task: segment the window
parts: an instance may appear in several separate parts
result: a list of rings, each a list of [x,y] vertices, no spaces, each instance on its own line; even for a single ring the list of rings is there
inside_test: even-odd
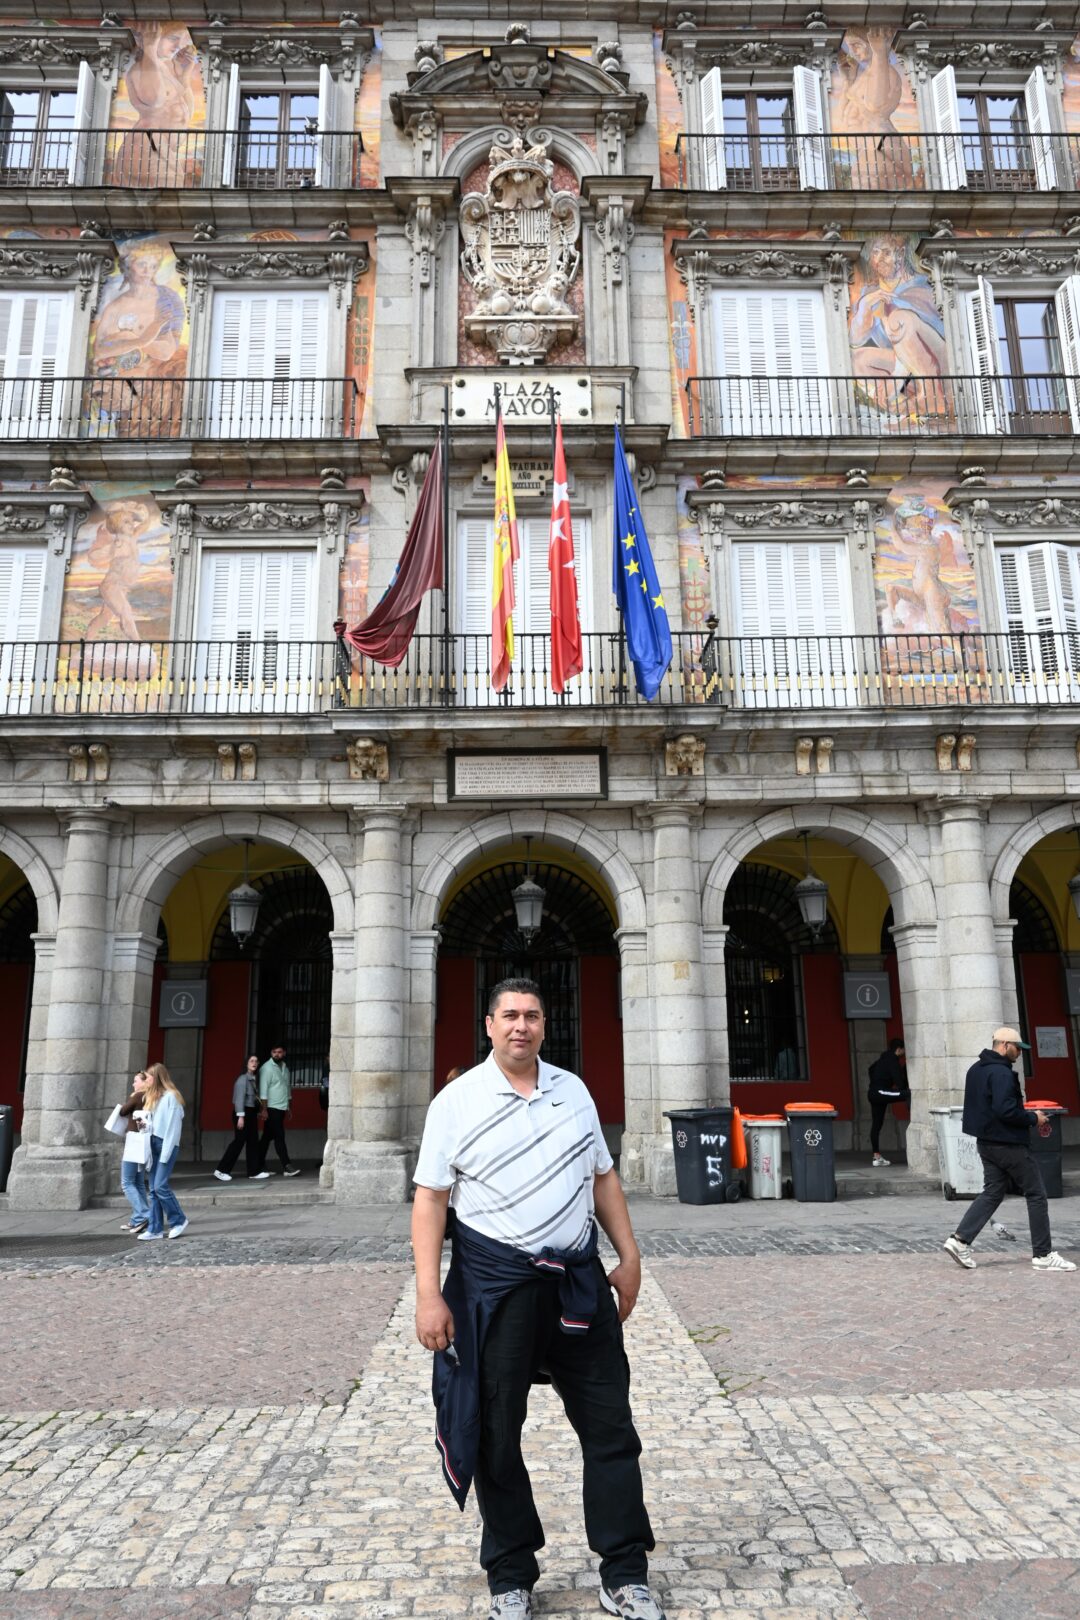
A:
[[[997,552],[1003,619],[1007,634],[1010,671],[1023,701],[1067,700],[1075,703],[1080,692],[1080,547],[1048,542],[1028,546],[1000,547]]]
[[[807,189],[826,189],[830,185],[821,81],[811,68],[795,66],[791,88],[763,91],[725,90],[719,68],[711,68],[701,79],[703,182],[707,188],[752,191],[783,191],[799,185]]]
[[[41,667],[40,650],[35,646],[40,634],[47,554],[45,548],[0,544],[0,713],[7,715],[30,712],[35,670]]]
[[[76,136],[89,128],[93,110],[94,78],[88,63],[80,63],[77,83],[65,86],[0,91],[0,179],[4,184],[53,185],[81,184],[85,177],[86,142]]]
[[[58,432],[63,408],[62,391],[55,380],[68,369],[72,314],[71,294],[21,291],[0,294],[0,437],[30,439]]]
[[[336,87],[330,68],[324,63],[320,68],[318,84],[268,88],[241,85],[240,68],[235,63],[230,70],[222,179],[224,185],[248,188],[302,188],[333,183],[335,165],[332,148]]]
[[[530,702],[557,702],[549,687],[550,577],[548,566],[550,516],[517,519],[521,555],[515,570],[515,656],[512,686]],[[498,701],[498,694],[490,692],[491,583],[494,536],[491,520],[466,519],[459,522],[458,535],[456,620],[459,634],[464,638],[463,651],[466,702]],[[579,615],[583,636],[591,630],[590,527],[588,520],[575,515],[573,525]],[[589,679],[589,654],[582,680]]]
[[[760,436],[764,434],[821,434],[829,432],[831,421],[824,301],[819,291],[722,289],[714,293],[713,318],[715,332],[719,433],[737,436]]]
[[[205,431],[211,437],[295,438],[322,434],[337,403],[333,395],[341,386],[326,379],[328,291],[235,292],[220,290],[214,294],[210,354],[214,380],[206,384]]]
[[[312,706],[318,669],[314,601],[316,554],[311,550],[233,551],[206,549],[202,557],[198,596],[193,707],[209,711],[250,712],[298,712]]]
[[[741,701],[752,707],[831,707],[852,705],[857,699],[856,661],[846,547],[837,542],[753,542],[733,546],[734,617],[739,644]]]
[[[935,136],[948,138],[935,141],[938,183],[945,189],[1012,190],[1055,190],[1058,185],[1046,75],[1042,67],[1036,67],[1021,89],[958,88],[954,68],[948,65],[932,77],[930,88]]]
[[[986,432],[1065,432],[1080,429],[1080,276],[1069,276],[1052,296],[998,295],[985,277],[967,295],[966,307],[971,368],[979,379],[975,407]]]

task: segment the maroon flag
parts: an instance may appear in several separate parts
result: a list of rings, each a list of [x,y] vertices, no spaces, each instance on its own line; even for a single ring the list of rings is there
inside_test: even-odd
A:
[[[387,591],[363,623],[345,632],[344,641],[364,655],[386,666],[397,666],[404,657],[414,633],[423,596],[431,588],[443,588],[443,445],[437,444],[432,454],[418,503],[399,562]]]

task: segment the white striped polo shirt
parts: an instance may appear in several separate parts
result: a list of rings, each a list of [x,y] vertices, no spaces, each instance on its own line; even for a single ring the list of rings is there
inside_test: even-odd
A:
[[[593,1100],[580,1077],[539,1060],[538,1086],[530,1098],[521,1097],[503,1073],[491,1053],[485,1061],[457,1078],[435,1096],[428,1111],[414,1180],[418,1185],[437,1190],[452,1189],[450,1203],[461,1220],[482,1234],[536,1255],[545,1247],[573,1250],[585,1244],[594,1213],[593,1177],[613,1168]]]

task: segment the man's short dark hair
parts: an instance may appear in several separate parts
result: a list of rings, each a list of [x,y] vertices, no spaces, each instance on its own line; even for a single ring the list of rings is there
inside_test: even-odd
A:
[[[546,1016],[546,1009],[541,989],[537,982],[531,979],[522,977],[518,978],[508,978],[498,982],[491,990],[488,1003],[488,1016],[493,1016],[501,997],[506,994],[521,994],[533,996],[539,1001],[542,1013]]]

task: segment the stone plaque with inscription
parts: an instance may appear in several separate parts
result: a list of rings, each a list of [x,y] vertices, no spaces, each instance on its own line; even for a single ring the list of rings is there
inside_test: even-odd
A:
[[[606,751],[569,749],[531,752],[492,751],[453,752],[448,755],[448,788],[450,799],[510,799],[534,801],[556,799],[594,799],[607,797]]]
[[[549,384],[553,387],[565,423],[592,419],[591,377],[586,373],[560,374],[551,371],[527,372],[491,368],[455,375],[451,385],[451,421],[495,424],[494,383],[499,383],[501,411],[507,423],[547,423],[550,419]]]

